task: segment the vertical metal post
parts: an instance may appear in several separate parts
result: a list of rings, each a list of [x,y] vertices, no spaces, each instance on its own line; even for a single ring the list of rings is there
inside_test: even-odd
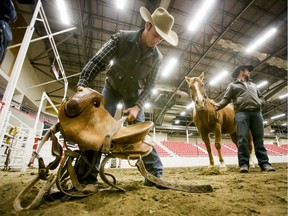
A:
[[[0,133],[0,137],[4,136],[5,131],[2,130],[3,128],[6,117],[7,116],[16,87],[20,74],[26,54],[32,37],[34,32],[34,25],[38,15],[41,5],[42,5],[41,0],[39,0],[37,4],[31,21],[29,26],[27,27],[26,32],[24,36],[22,45],[21,46],[14,65],[11,76],[10,76],[8,84],[3,97],[3,101],[5,104],[0,114],[0,128],[1,132]]]

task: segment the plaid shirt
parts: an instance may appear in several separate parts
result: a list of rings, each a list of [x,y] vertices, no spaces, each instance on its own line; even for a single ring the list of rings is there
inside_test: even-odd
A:
[[[81,73],[77,86],[81,86],[85,87],[89,85],[96,76],[98,74],[106,68],[112,59],[116,57],[119,46],[119,42],[121,35],[120,31],[111,37],[88,63],[86,64]],[[144,103],[150,100],[151,96],[151,90],[157,81],[159,76],[159,68],[161,63],[162,57],[161,53],[159,51],[156,47],[153,47],[148,50],[143,57],[153,58],[157,58],[159,63],[150,68],[149,74],[146,78],[145,85],[142,92],[138,95],[138,99],[135,105],[142,107]],[[143,30],[132,32],[133,36],[133,43],[138,43],[139,37],[143,31]],[[135,59],[131,59],[131,64],[135,63]],[[112,89],[116,92],[117,92],[117,89]],[[107,81],[106,84],[107,86]]]

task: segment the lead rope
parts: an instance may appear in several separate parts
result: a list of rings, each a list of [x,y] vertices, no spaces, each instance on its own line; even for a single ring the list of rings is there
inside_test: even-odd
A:
[[[156,186],[160,186],[163,188],[172,189],[176,190],[181,191],[192,193],[208,193],[213,192],[213,188],[212,185],[189,185],[178,183],[168,181],[162,178],[158,178],[148,172],[145,167],[143,160],[140,157],[136,163],[136,165],[141,174],[150,181],[156,184]]]

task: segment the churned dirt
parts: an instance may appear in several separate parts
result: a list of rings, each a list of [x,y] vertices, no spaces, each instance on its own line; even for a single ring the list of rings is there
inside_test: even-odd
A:
[[[205,171],[207,167],[175,168],[166,168],[164,175],[167,180],[181,182],[188,184],[211,184],[214,188],[214,192],[210,193],[190,193],[172,190],[161,190],[154,187],[142,186],[143,178],[136,168],[127,169],[106,169],[107,172],[112,174],[116,177],[118,185],[126,190],[126,193],[114,191],[102,191],[85,198],[73,199],[61,199],[50,201],[43,199],[40,206],[34,210],[15,211],[13,208],[13,202],[18,193],[37,175],[37,170],[29,170],[24,173],[14,171],[0,171],[0,215],[13,215],[26,216],[31,215],[56,216],[60,215],[67,216],[79,215],[88,216],[110,215],[116,216],[120,215],[139,216],[153,215],[162,216],[188,215],[213,216],[260,215],[275,216],[287,216],[287,163],[272,165],[276,168],[276,172],[261,172],[259,167],[251,169],[249,173],[239,173],[238,169],[234,166],[229,166],[229,170],[224,173],[212,173],[208,175]]]

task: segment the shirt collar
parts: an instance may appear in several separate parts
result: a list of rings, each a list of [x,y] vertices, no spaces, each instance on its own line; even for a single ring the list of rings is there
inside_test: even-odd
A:
[[[141,29],[130,35],[127,40],[130,42],[139,43],[139,38],[142,34],[144,30],[144,28]],[[148,52],[154,52],[152,53],[156,52],[156,46],[154,47],[152,47],[148,49]]]

